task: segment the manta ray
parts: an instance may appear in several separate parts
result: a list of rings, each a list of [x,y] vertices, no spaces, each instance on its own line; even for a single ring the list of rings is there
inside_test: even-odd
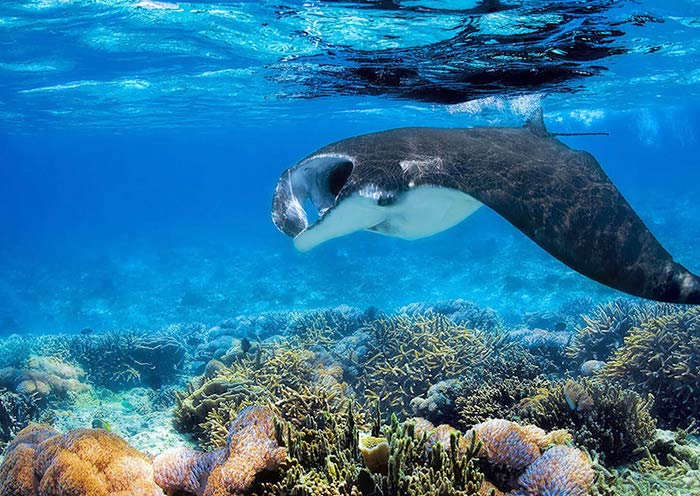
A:
[[[427,237],[452,227],[486,204],[550,254],[574,270],[595,281],[632,295],[664,302],[700,304],[700,279],[675,260],[654,236],[618,190],[591,154],[568,147],[547,130],[540,111],[521,128],[478,127],[459,129],[427,128],[402,128],[357,136],[322,147],[283,173],[275,189],[272,207],[272,221],[285,234],[294,238],[294,246],[301,251],[307,251],[328,240],[360,230],[365,230],[409,240]],[[318,218],[310,225],[304,207],[307,198],[318,211]]]

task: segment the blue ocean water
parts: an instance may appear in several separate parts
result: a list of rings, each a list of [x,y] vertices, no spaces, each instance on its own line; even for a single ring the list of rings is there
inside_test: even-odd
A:
[[[331,241],[309,253],[298,253],[270,221],[271,195],[280,172],[320,146],[352,135],[403,126],[521,125],[540,105],[552,132],[608,132],[610,136],[561,138],[571,146],[591,152],[668,250],[689,269],[700,272],[700,226],[698,148],[700,137],[700,4],[696,1],[512,1],[494,9],[477,1],[345,2],[165,2],[125,0],[19,0],[0,3],[0,334],[157,327],[175,322],[215,323],[228,316],[266,311],[347,305],[391,310],[411,302],[463,298],[497,309],[506,319],[517,322],[528,312],[554,310],[584,298],[596,303],[618,294],[564,267],[493,212],[483,209],[457,227],[425,240],[409,242],[363,233]]]

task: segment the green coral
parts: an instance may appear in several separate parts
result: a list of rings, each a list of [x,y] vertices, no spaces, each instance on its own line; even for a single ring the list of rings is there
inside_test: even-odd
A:
[[[661,425],[668,427],[685,426],[692,418],[700,419],[700,358],[700,308],[694,307],[690,308],[676,307],[675,311],[669,314],[661,315],[648,319],[630,333],[624,342],[624,346],[615,353],[601,372],[602,377],[614,380],[627,387],[633,388],[642,394],[654,394],[654,411],[658,416]]]
[[[251,492],[253,496],[273,495],[280,496],[355,496],[371,494],[377,496],[468,496],[477,495],[483,481],[476,456],[480,448],[475,439],[467,443],[455,432],[450,439],[450,446],[446,448],[440,443],[430,444],[426,435],[417,435],[415,425],[411,420],[402,424],[392,415],[391,424],[382,427],[383,435],[389,440],[390,452],[388,475],[372,474],[364,467],[358,448],[358,431],[351,408],[346,413],[333,415],[322,414],[298,429],[290,425],[279,430],[278,442],[288,449],[288,460],[274,477],[259,479]]]
[[[598,306],[590,316],[582,316],[586,325],[577,330],[571,343],[566,350],[566,355],[579,365],[588,360],[597,360],[606,361],[623,343],[624,337],[633,329],[649,319],[671,313],[677,308],[673,305],[646,301],[640,302],[625,298],[620,298]]]
[[[633,391],[622,389],[618,386],[589,380],[576,381],[559,381],[539,390],[535,395],[521,402],[519,416],[525,421],[533,423],[546,430],[567,429],[572,435],[575,443],[599,454],[608,466],[615,466],[635,460],[643,453],[645,447],[651,442],[656,426],[655,420],[650,413],[652,397],[642,397]]]
[[[317,353],[294,344],[284,343],[260,350],[259,355],[243,357],[230,366],[219,370],[213,377],[200,377],[191,382],[187,390],[178,394],[178,402],[175,412],[175,425],[180,431],[194,434],[204,446],[220,448],[225,444],[228,425],[244,407],[257,403],[267,403],[284,419],[296,426],[303,424],[307,419],[321,411],[336,412],[344,407],[349,400],[346,395],[347,385],[342,382],[342,368],[332,365],[323,365]]]
[[[485,335],[481,332],[468,329],[439,314],[427,314],[411,316],[400,316],[374,321],[366,329],[372,337],[368,345],[368,358],[358,365],[360,371],[357,381],[357,389],[363,396],[365,404],[373,404],[378,400],[382,410],[395,412],[404,417],[409,416],[411,399],[426,393],[432,384],[441,380],[457,377],[467,371],[470,365],[486,358],[495,348],[487,345]]]
[[[645,452],[645,457],[633,464],[604,472],[592,496],[683,496],[700,494],[700,445],[697,439],[689,436],[684,432],[657,431],[657,438],[653,446]]]

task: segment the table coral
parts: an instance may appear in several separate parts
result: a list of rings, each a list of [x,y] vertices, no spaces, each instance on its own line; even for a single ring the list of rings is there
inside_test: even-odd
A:
[[[115,435],[102,430],[77,429],[63,435],[45,426],[32,425],[19,433],[16,439],[7,448],[4,461],[0,467],[0,493],[4,496],[127,496],[137,494],[141,496],[159,496],[163,493],[153,480],[153,470],[148,457],[129,446],[127,442]]]
[[[594,473],[591,462],[586,454],[580,450],[566,446],[554,446],[543,454],[540,458],[530,465],[519,478],[520,490],[514,492],[512,496],[584,496],[588,495],[593,485]]]
[[[207,496],[224,496],[240,494],[246,490],[253,484],[256,474],[264,470],[276,470],[286,458],[286,450],[278,445],[276,439],[273,413],[269,408],[258,406],[250,406],[241,411],[229,428],[226,448],[208,453],[203,453],[187,449],[168,450],[155,458],[153,462],[156,482],[170,495],[178,491]]]

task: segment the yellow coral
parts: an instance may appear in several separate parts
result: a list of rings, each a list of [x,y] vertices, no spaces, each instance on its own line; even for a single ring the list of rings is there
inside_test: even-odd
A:
[[[386,474],[388,470],[389,454],[389,444],[387,439],[383,437],[374,437],[364,433],[360,433],[358,441],[360,451],[366,467],[373,473]]]

